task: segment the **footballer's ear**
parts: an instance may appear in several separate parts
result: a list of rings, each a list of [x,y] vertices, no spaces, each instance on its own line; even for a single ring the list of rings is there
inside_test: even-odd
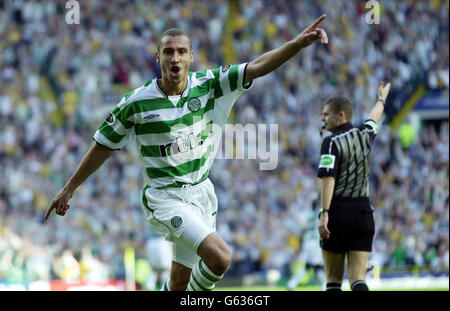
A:
[[[160,56],[158,50],[156,53],[156,59],[157,63],[160,63]]]
[[[339,110],[338,116],[341,121],[346,121],[346,117],[345,112],[341,110],[340,112]]]

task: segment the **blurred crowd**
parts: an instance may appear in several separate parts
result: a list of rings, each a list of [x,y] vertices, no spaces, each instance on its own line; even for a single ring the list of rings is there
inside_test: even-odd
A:
[[[379,80],[392,81],[392,95],[387,104],[402,105],[396,98],[410,94],[418,80],[430,89],[449,89],[448,1],[384,1],[380,11],[380,24],[366,24],[365,1],[286,1],[242,0],[235,10],[233,1],[220,0],[212,1],[80,1],[80,24],[66,23],[66,1],[32,1],[10,0],[0,3],[0,282],[22,282],[53,279],[98,281],[125,276],[123,257],[126,246],[134,247],[138,258],[145,258],[145,243],[149,237],[149,227],[141,207],[142,176],[136,147],[132,144],[114,155],[74,193],[68,214],[64,217],[54,215],[44,224],[42,217],[51,200],[62,187],[90,146],[95,131],[123,94],[161,73],[155,59],[156,39],[166,28],[179,27],[191,33],[195,57],[191,71],[221,66],[230,57],[223,45],[235,52],[234,63],[247,62],[294,37],[320,15],[327,13],[324,25],[330,41],[328,45],[314,44],[272,73],[255,81],[251,90],[239,98],[229,122],[244,124],[279,124],[279,133],[279,156],[277,169],[267,171],[259,170],[258,160],[216,160],[210,173],[219,201],[218,232],[233,250],[233,262],[227,276],[275,269],[289,275],[289,265],[297,257],[310,213],[319,206],[319,184],[315,177],[320,151],[320,106],[324,99],[337,93],[346,95],[354,105],[354,124],[361,123],[366,118],[376,98]],[[372,150],[371,197],[375,208],[376,234],[372,259],[385,268],[412,265],[437,272],[449,272],[448,119],[437,125],[424,126],[410,146],[405,147],[384,121]],[[225,42],[224,36],[230,28],[230,41]]]

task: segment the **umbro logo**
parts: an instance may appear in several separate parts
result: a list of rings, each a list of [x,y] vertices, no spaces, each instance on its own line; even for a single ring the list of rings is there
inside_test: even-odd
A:
[[[146,116],[145,115],[144,119],[148,119],[150,120],[160,117],[160,115],[158,114],[150,114]]]

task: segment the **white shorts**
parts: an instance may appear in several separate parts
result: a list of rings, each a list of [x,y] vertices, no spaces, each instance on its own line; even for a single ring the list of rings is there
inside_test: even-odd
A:
[[[152,238],[147,241],[146,246],[147,257],[149,261],[150,266],[154,269],[159,270],[169,270],[171,266],[172,250],[171,243],[165,240],[161,237],[157,238]]]
[[[173,243],[173,251],[172,260],[185,266],[192,269],[199,259],[197,253],[198,247],[203,240],[210,234],[216,232],[216,218],[218,206],[217,198],[214,191],[214,187],[210,180],[207,179],[196,185],[188,185],[181,187],[166,188],[161,190],[148,187],[144,188],[143,199],[144,210],[151,225],[159,234],[167,240]]]

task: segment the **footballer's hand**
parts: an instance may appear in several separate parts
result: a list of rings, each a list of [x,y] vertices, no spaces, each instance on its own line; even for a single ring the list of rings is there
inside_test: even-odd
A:
[[[319,221],[318,229],[320,237],[320,238],[324,239],[328,239],[330,236],[330,232],[327,226],[328,224],[328,213],[321,213]]]
[[[327,44],[328,42],[328,38],[326,33],[324,29],[316,27],[326,18],[326,15],[322,15],[322,16],[318,18],[315,22],[303,31],[297,38],[299,41],[302,48],[306,47],[310,45],[316,41],[320,39],[321,43],[323,44]]]
[[[378,98],[384,101],[385,101],[389,93],[391,84],[389,82],[385,87],[383,81],[381,81],[380,84],[378,91]]]
[[[48,208],[44,217],[44,221],[46,221],[50,215],[53,210],[55,209],[57,215],[64,216],[67,212],[69,210],[70,206],[68,202],[72,196],[73,193],[63,189],[56,195],[51,204],[49,208]]]

